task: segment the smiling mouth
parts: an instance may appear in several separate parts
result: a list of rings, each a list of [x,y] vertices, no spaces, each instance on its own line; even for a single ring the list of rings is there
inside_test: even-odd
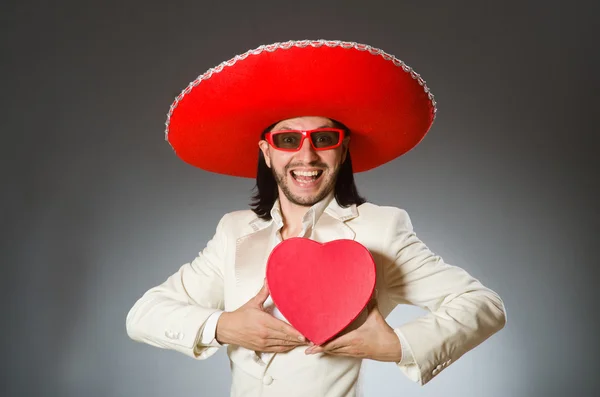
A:
[[[305,171],[295,170],[297,171],[291,171],[290,173],[293,178],[297,181],[301,183],[310,183],[316,181],[323,174],[323,170]]]

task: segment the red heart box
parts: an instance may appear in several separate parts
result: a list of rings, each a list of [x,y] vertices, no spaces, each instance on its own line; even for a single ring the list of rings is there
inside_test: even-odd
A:
[[[273,302],[291,325],[316,345],[320,345],[332,338],[350,324],[366,306],[374,290],[376,279],[376,270],[374,261],[368,249],[359,243],[352,240],[335,240],[324,244],[305,238],[290,238],[277,245],[270,254],[267,264],[266,276]]]

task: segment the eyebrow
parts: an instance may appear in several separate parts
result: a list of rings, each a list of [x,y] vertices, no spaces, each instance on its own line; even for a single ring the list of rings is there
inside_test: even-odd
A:
[[[291,130],[298,131],[302,131],[300,130],[291,128],[284,125],[276,129],[271,131]],[[329,125],[323,125],[316,128],[314,129],[329,128],[335,128]]]

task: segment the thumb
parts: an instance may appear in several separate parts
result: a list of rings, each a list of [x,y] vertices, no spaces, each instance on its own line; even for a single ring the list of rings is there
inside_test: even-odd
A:
[[[267,299],[269,297],[270,293],[267,282],[266,278],[265,278],[263,286],[261,289],[254,298],[254,302],[260,306],[261,307]]]
[[[367,310],[369,313],[371,312],[378,307],[377,299],[378,298],[374,297],[368,302],[367,306]]]

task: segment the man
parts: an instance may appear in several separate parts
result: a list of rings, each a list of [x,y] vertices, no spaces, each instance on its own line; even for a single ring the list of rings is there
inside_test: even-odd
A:
[[[364,171],[386,163],[414,147],[428,131],[436,113],[435,102],[424,81],[402,62],[378,49],[354,43],[323,41],[301,41],[263,46],[227,61],[197,78],[176,100],[169,113],[166,137],[182,160],[209,171],[245,177],[256,176],[257,190],[252,210],[228,213],[220,221],[214,237],[194,261],[183,266],[162,285],[152,288],[138,300],[127,316],[127,332],[133,339],[180,352],[198,359],[208,358],[225,344],[232,366],[232,396],[355,396],[359,394],[358,377],[363,358],[395,363],[410,379],[423,385],[465,353],[505,326],[505,308],[499,296],[461,269],[447,264],[432,252],[416,237],[407,213],[397,208],[376,206],[361,198],[354,184],[353,171]],[[353,239],[370,250],[376,265],[376,296],[370,302],[362,318],[342,334],[319,347],[312,344],[286,321],[270,299],[264,272],[268,255],[277,244],[291,237],[305,237],[323,243],[339,239]],[[429,311],[428,315],[393,328],[384,320],[398,304],[414,304]]]

